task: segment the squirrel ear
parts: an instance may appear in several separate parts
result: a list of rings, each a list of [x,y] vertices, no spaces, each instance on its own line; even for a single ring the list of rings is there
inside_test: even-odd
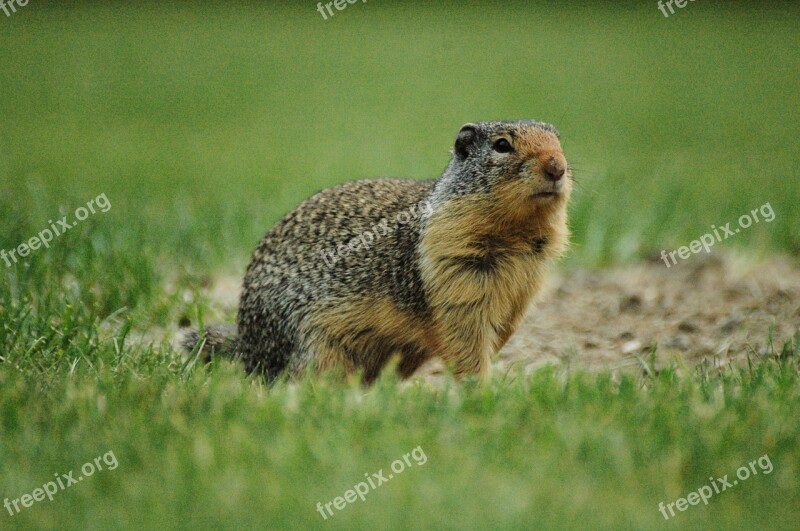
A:
[[[472,123],[467,123],[461,127],[456,139],[454,151],[457,157],[464,160],[478,145],[478,134],[477,125]]]

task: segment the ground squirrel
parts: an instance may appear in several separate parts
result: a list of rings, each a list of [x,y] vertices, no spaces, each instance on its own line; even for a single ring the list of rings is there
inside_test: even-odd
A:
[[[430,357],[440,357],[458,376],[488,376],[491,357],[513,334],[535,294],[540,290],[548,262],[563,253],[568,240],[567,205],[572,189],[572,175],[554,126],[534,121],[469,122],[459,130],[448,166],[438,179],[425,181],[386,179],[356,181],[321,191],[287,214],[260,242],[246,271],[236,326],[207,327],[202,352],[218,351],[242,360],[248,371],[260,373],[271,379],[287,371],[292,375],[335,369],[351,374],[361,371],[365,382],[374,380],[390,359],[396,359],[400,377],[408,377]],[[386,227],[385,220],[409,210],[418,213],[401,226]],[[193,331],[182,340],[185,347],[194,349],[201,337]],[[377,240],[362,237],[382,225],[388,230]],[[335,260],[323,259],[332,248],[343,251]]]

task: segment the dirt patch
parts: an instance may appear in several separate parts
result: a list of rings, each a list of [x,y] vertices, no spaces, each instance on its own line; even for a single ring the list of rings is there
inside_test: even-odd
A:
[[[778,258],[754,263],[742,257],[716,256],[698,257],[669,268],[660,260],[600,271],[574,270],[556,272],[551,278],[549,288],[528,314],[521,328],[499,355],[498,368],[520,363],[528,369],[546,363],[569,363],[591,368],[616,368],[629,365],[640,365],[637,355],[648,358],[652,348],[656,347],[656,367],[677,357],[693,364],[703,359],[722,365],[753,352],[765,353],[769,331],[773,326],[776,349],[800,329],[800,268],[788,259]]]
[[[769,331],[773,329],[776,349],[800,330],[800,266],[790,259],[781,257],[763,261],[754,261],[741,256],[715,255],[707,257],[696,256],[669,269],[659,260],[595,271],[584,269],[565,269],[553,271],[543,294],[529,312],[520,328],[494,360],[494,370],[503,372],[517,368],[527,372],[546,364],[568,365],[590,369],[640,367],[639,357],[649,360],[652,348],[656,347],[656,368],[678,358],[692,365],[704,359],[718,366],[743,359],[750,353],[765,353]],[[224,314],[234,314],[240,285],[238,280],[225,277],[217,279],[207,295]],[[441,373],[441,363],[431,362],[417,374],[424,377]]]

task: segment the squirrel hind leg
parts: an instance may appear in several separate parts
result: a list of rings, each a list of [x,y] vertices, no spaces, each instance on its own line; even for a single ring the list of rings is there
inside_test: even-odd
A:
[[[296,352],[289,367],[289,373],[296,378],[302,378],[310,373],[341,376],[347,378],[354,377],[357,372],[357,367],[352,358],[345,349],[338,346],[323,334],[315,334],[307,342],[305,346]]]
[[[361,383],[366,386],[373,384],[380,376],[384,370],[395,370],[401,379],[407,379],[429,358],[424,352],[412,345],[395,345],[386,343],[377,337],[368,342],[358,342],[352,346],[345,346],[329,337],[317,334],[305,353],[297,357],[292,372],[297,376],[305,374],[309,368],[318,374],[335,374],[349,378],[355,378],[357,374],[361,373]],[[353,347],[360,349],[357,352]]]

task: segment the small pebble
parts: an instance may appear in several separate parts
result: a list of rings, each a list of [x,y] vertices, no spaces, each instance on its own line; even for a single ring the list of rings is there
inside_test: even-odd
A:
[[[631,354],[641,350],[641,342],[636,340],[632,340],[623,344],[622,349],[623,354]]]

